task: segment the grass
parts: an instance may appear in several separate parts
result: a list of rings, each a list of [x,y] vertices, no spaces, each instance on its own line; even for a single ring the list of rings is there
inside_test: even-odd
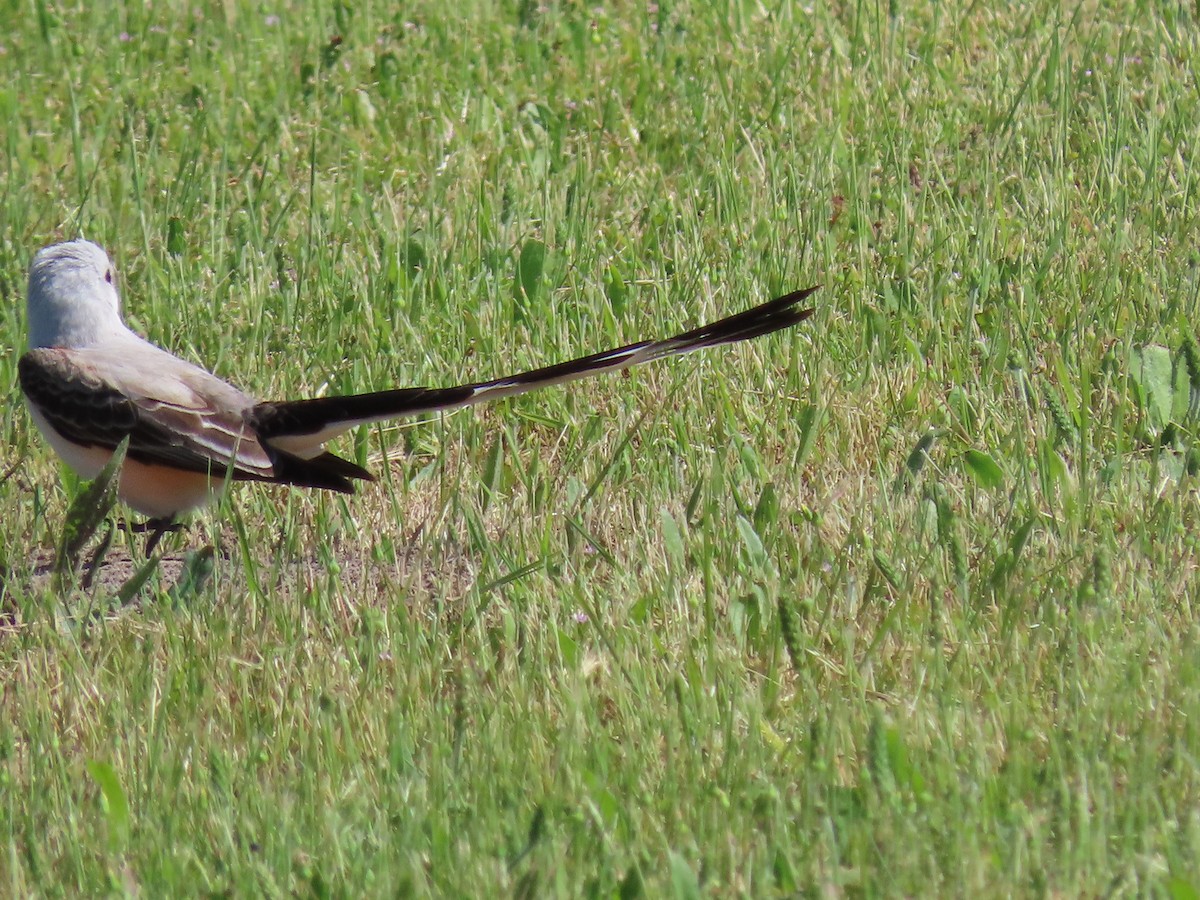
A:
[[[5,408],[1,530],[6,626],[0,637],[0,887],[7,894],[637,896],[1149,894],[1191,898],[1200,890],[1200,629],[1197,625],[1197,181],[1197,10],[1183,5],[833,5],[468,5],[454,18],[436,4],[226,5],[58,5],[16,4],[0,40],[0,282]],[[367,430],[337,446],[382,476],[353,499],[241,485],[167,549],[219,546],[212,579],[198,591],[170,593],[177,569],[164,566],[133,608],[109,610],[104,586],[56,593],[43,570],[79,485],[59,469],[16,398],[25,268],[36,247],[81,232],[113,253],[133,326],[265,398],[491,377],[698,323],[818,281],[819,314],[791,334],[425,422]]]

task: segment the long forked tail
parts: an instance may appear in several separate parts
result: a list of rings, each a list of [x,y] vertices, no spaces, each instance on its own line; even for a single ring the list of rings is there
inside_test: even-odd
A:
[[[800,304],[820,287],[816,286],[793,292],[748,310],[664,340],[645,341],[495,380],[446,388],[407,388],[360,394],[296,401],[260,404],[254,411],[254,421],[259,437],[282,449],[302,455],[315,451],[327,440],[357,425],[405,416],[464,407],[575,380],[705,348],[749,340],[793,326],[812,315],[815,309]]]

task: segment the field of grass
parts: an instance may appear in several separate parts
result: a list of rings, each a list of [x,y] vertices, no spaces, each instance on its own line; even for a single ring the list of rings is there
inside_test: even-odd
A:
[[[1200,355],[1194,333],[1200,318],[1200,18],[1191,4],[1118,2],[1002,4],[460,4],[253,4],[94,4],[9,0],[0,31],[0,378],[6,386],[0,492],[0,895],[429,896],[1200,895]],[[15,364],[24,344],[25,267],[37,247],[83,233],[117,261],[128,319],[139,332],[267,399],[487,378],[686,328],[819,281],[816,317],[786,334],[452,415],[364,430],[333,447],[381,476],[353,498],[242,485],[163,544],[169,555],[131,604],[111,599],[142,549],[120,533],[105,578],[85,590],[45,575],[78,483],[59,466],[20,403]],[[213,546],[212,577],[197,589],[176,586],[186,553]]]

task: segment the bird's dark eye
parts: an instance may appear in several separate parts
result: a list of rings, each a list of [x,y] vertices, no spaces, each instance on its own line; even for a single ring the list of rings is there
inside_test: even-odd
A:
[[[113,280],[113,273],[111,269],[108,269],[105,274],[105,279],[107,283],[112,284]]]

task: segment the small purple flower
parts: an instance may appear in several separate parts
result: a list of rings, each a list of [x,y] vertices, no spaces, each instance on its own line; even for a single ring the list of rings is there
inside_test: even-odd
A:
[[[267,27],[274,27],[280,23],[280,16],[273,14],[265,16],[264,22]]]
[[[587,623],[589,621],[589,617],[587,613],[581,610],[576,612],[573,617],[575,622],[581,624]]]
[[[132,36],[128,32],[122,31],[119,35],[119,41],[123,43],[127,43],[132,41]]]

